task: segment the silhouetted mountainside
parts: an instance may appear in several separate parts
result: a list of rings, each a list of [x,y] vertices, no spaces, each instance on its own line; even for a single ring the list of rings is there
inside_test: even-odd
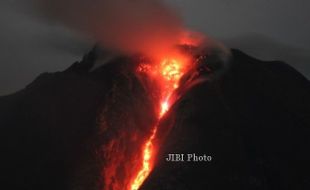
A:
[[[287,64],[280,62],[266,62],[254,59],[237,50],[232,50],[231,66],[226,72],[191,89],[174,107],[174,125],[160,149],[155,168],[141,189],[146,190],[189,190],[208,189],[212,190],[231,189],[258,189],[262,190],[287,189],[310,189],[309,163],[310,159],[310,82]],[[99,190],[104,185],[101,176],[104,169],[110,167],[105,165],[106,157],[100,157],[108,151],[109,144],[115,139],[122,138],[119,145],[124,147],[122,160],[111,160],[121,162],[131,158],[138,152],[137,144],[144,142],[156,117],[148,93],[134,73],[135,59],[118,56],[107,59],[108,54],[95,48],[80,62],[75,63],[64,72],[42,74],[23,90],[11,95],[0,98],[1,155],[1,179],[3,187],[8,184],[10,189]],[[212,155],[213,159],[209,162],[168,162],[164,159],[170,153],[191,153]],[[120,172],[125,168],[119,167]]]
[[[310,144],[310,103],[309,99],[310,91],[310,82],[285,63],[276,61],[266,62],[254,59],[237,50],[232,50],[233,58],[230,70],[220,78],[200,85],[190,91],[177,107],[176,122],[161,150],[157,166],[145,183],[142,190],[156,189],[175,190],[173,189],[184,190],[209,189],[215,190],[230,189],[271,189],[308,189],[310,185],[309,168],[310,152],[308,148]],[[209,162],[168,162],[164,159],[170,153],[196,153],[196,155],[211,155],[213,159]]]
[[[145,141],[149,131],[148,127],[154,118],[152,107],[145,91],[139,81],[133,73],[134,63],[127,57],[118,57],[102,67],[90,72],[90,70],[98,60],[100,55],[105,55],[96,48],[84,57],[83,61],[75,63],[65,71],[56,73],[45,73],[40,76],[23,90],[9,96],[1,97],[0,104],[1,148],[1,180],[2,184],[8,184],[9,189],[27,189],[31,190],[40,189],[64,189],[101,189],[103,183],[101,178],[102,170],[106,167],[104,161],[109,158],[104,157],[108,145],[116,139],[128,138],[129,135],[135,135],[137,139],[127,141],[124,147],[125,156],[135,158],[130,154],[136,154],[138,146]],[[115,146],[121,146],[116,141]],[[113,153],[118,148],[109,151]]]

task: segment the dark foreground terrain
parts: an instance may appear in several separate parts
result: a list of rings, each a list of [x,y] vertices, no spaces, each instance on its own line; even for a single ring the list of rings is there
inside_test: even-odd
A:
[[[175,124],[160,149],[155,168],[141,189],[146,190],[198,190],[202,189],[215,190],[229,189],[250,190],[274,190],[278,189],[303,190],[310,189],[310,137],[310,82],[299,73],[284,63],[276,61],[266,62],[254,59],[237,50],[232,50],[231,67],[218,77],[198,85],[190,90],[175,106]],[[120,171],[129,171],[120,163],[133,157],[138,150],[137,144],[144,142],[149,133],[150,123],[154,122],[155,115],[152,109],[152,103],[142,85],[133,73],[132,61],[125,57],[119,57],[100,67],[94,68],[94,64],[99,60],[98,50],[94,49],[80,62],[74,64],[64,72],[42,74],[24,89],[11,95],[0,98],[0,119],[1,149],[0,166],[1,186],[11,189],[28,190],[98,190],[105,186],[102,174],[105,170],[112,169],[105,163],[113,163]],[[212,155],[213,160],[209,162],[166,162],[165,157],[170,153],[191,153]],[[110,150],[108,144],[119,138],[117,146],[122,148]],[[100,157],[112,151],[113,155],[124,154],[121,158]],[[122,179],[126,174],[118,176]],[[100,56],[106,56],[102,51]]]

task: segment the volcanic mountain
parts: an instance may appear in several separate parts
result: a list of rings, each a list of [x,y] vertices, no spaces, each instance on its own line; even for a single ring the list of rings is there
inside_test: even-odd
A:
[[[1,157],[1,184],[11,189],[52,190],[123,190],[132,189],[141,167],[141,154],[151,138],[155,148],[150,168],[151,172],[146,174],[139,189],[144,190],[190,190],[207,189],[214,190],[229,189],[310,189],[309,165],[310,155],[310,99],[310,83],[306,78],[285,63],[278,61],[259,61],[233,48],[227,60],[222,58],[217,51],[202,52],[195,58],[197,66],[183,75],[172,105],[158,123],[158,110],[155,103],[159,98],[156,90],[151,90],[155,85],[154,80],[145,80],[145,74],[137,74],[141,69],[141,62],[145,63],[150,61],[141,55],[129,56],[113,55],[96,47],[65,71],[53,73],[43,73],[24,89],[11,95],[0,97]],[[211,159],[207,162],[167,162],[166,156],[173,153],[202,155],[207,154]],[[191,55],[193,47],[184,47]],[[155,138],[153,126],[157,126]]]

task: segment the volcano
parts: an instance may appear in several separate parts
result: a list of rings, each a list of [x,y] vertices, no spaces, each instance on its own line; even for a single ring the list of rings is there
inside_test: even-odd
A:
[[[209,189],[215,190],[226,189],[310,189],[309,169],[310,151],[309,129],[310,123],[310,83],[306,78],[285,63],[278,61],[260,61],[232,48],[226,58],[218,49],[199,50],[195,47],[183,45],[178,48],[187,57],[169,57],[154,65],[155,61],[142,55],[127,56],[115,55],[96,47],[84,56],[83,60],[75,63],[64,71],[55,73],[43,73],[24,89],[11,95],[0,97],[1,155],[1,181],[11,189],[110,190],[186,190]],[[197,160],[168,162],[166,158],[172,154],[197,156]],[[205,156],[207,160],[199,160]]]

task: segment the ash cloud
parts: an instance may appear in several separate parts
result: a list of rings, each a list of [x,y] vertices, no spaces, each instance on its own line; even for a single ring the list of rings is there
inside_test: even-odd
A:
[[[182,34],[182,21],[176,12],[160,0],[76,0],[33,0],[37,9],[42,14],[51,21],[58,22],[77,30],[82,33],[94,39],[104,47],[120,51],[124,53],[135,53],[140,52],[154,54],[164,53],[170,47],[176,44]]]

